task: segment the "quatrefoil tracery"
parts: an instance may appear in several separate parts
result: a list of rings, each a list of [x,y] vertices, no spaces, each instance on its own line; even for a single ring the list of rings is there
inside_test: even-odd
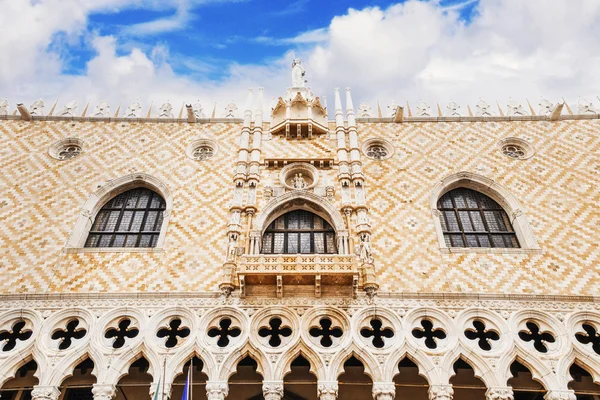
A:
[[[236,327],[231,328],[232,320],[228,318],[224,318],[219,321],[219,328],[211,328],[208,332],[208,336],[212,338],[219,337],[216,344],[220,347],[226,347],[230,342],[229,336],[233,337],[233,338],[237,337],[241,334],[241,330]]]
[[[547,353],[548,349],[545,343],[554,343],[556,338],[550,333],[545,331],[541,331],[539,326],[535,322],[529,321],[525,323],[528,331],[523,330],[518,333],[520,339],[526,342],[530,342],[533,341],[534,348],[538,351],[542,353]]]
[[[418,339],[425,338],[424,344],[430,349],[436,349],[438,346],[436,339],[446,339],[446,334],[443,330],[439,329],[434,329],[433,324],[430,320],[426,319],[422,319],[421,324],[422,328],[416,328],[412,330],[412,335]]]
[[[72,345],[73,339],[78,340],[83,338],[87,334],[87,330],[84,328],[78,328],[80,321],[77,319],[69,321],[64,330],[58,330],[53,333],[51,337],[52,340],[60,340],[58,348],[59,350],[63,350],[67,349]]]
[[[314,327],[309,330],[309,333],[312,337],[317,338],[321,336],[320,342],[321,346],[326,347],[331,347],[333,344],[332,336],[334,338],[338,338],[342,337],[343,333],[342,329],[337,327],[331,328],[333,324],[330,318],[322,318],[318,321],[321,328]]]
[[[583,330],[587,333],[576,333],[575,336],[578,341],[583,344],[592,344],[592,348],[596,354],[600,355],[600,334],[594,326],[585,322],[582,326]]]
[[[0,331],[0,342],[6,342],[2,348],[2,352],[7,352],[14,349],[16,346],[18,340],[23,342],[32,337],[33,331],[25,329],[26,322],[24,320],[20,320],[14,323],[10,331]]]
[[[175,318],[170,321],[168,328],[161,328],[157,333],[157,338],[168,338],[165,342],[165,347],[169,348],[173,348],[178,344],[179,340],[178,338],[184,338],[190,335],[190,329],[186,327],[180,328],[182,322],[180,318]]]
[[[394,335],[394,331],[388,327],[383,329],[383,323],[379,318],[374,318],[370,320],[371,328],[362,328],[360,331],[361,336],[367,339],[372,337],[372,343],[374,347],[378,348],[382,348],[385,346],[385,342],[384,338],[391,339]]]
[[[125,319],[120,321],[117,328],[110,328],[105,334],[105,338],[109,339],[114,338],[112,345],[113,348],[117,349],[123,347],[127,338],[131,339],[136,337],[139,333],[139,329],[134,327],[130,327],[131,323],[131,319]]]
[[[270,336],[269,342],[268,342],[271,347],[276,347],[280,346],[282,341],[280,336],[284,337],[288,337],[292,335],[292,330],[288,327],[281,327],[283,323],[280,318],[274,317],[269,322],[270,328],[262,327],[258,332],[259,336],[265,338]]]
[[[489,351],[493,348],[489,340],[498,341],[500,338],[498,333],[492,330],[485,329],[487,328],[483,321],[479,320],[474,320],[473,325],[475,329],[470,328],[466,329],[464,333],[467,338],[471,340],[478,340],[478,344],[481,349],[485,351]]]

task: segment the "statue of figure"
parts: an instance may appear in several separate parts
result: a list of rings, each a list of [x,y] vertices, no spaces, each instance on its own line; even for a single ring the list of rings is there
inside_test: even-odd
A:
[[[142,109],[141,105],[138,100],[136,100],[128,106],[125,115],[126,118],[140,118],[141,114],[141,109]]]
[[[423,101],[421,100],[416,106],[416,115],[420,117],[430,117],[431,115],[431,107]]]
[[[110,107],[107,100],[102,100],[95,108],[95,110],[93,116],[98,117],[110,117]]]
[[[359,256],[362,262],[366,264],[370,264],[373,263],[373,259],[370,241],[370,233],[362,233],[360,236],[360,252]]]
[[[237,105],[236,107],[235,103],[229,103],[225,108],[225,118],[235,118],[235,114],[237,110]]]
[[[1,100],[0,101],[0,115],[8,115],[9,111],[9,104],[7,99],[5,98]]]
[[[446,108],[447,108],[448,112],[447,111],[447,116],[455,117],[459,117],[461,115],[457,112],[460,107],[456,102],[452,101],[450,101]]]
[[[539,115],[544,115],[549,116],[552,112],[554,108],[554,106],[551,102],[546,99],[542,99],[539,104],[539,112],[538,110]]]
[[[172,111],[172,105],[168,102],[163,104],[162,104],[160,108],[159,109],[159,118],[174,118]]]
[[[237,249],[237,245],[238,235],[235,233],[231,233],[229,237],[229,241],[227,253],[227,260],[230,261],[234,261],[236,257]]]
[[[199,101],[195,103],[192,108],[193,110],[193,112],[196,118],[201,119],[199,118],[204,118],[203,110],[202,106]]]
[[[526,113],[524,109],[520,104],[513,100],[510,100],[507,106],[508,114],[510,116],[521,116],[526,115]]]
[[[593,107],[593,103],[585,99],[579,99],[578,106],[578,114],[582,115],[585,114],[597,114],[600,112]]]
[[[490,105],[484,101],[480,99],[476,106],[477,109],[476,116],[492,116],[491,112],[490,111]]]
[[[359,107],[358,110],[358,117],[361,118],[367,118],[371,117],[371,111],[372,109],[366,102],[362,102]]]
[[[292,63],[292,88],[298,88],[305,87],[306,81],[304,78],[305,76],[305,71],[301,64],[302,63],[302,59],[294,59]]]
[[[293,187],[296,189],[302,189],[306,188],[307,185],[305,180],[301,173],[297,173],[293,179]]]
[[[78,107],[75,100],[71,100],[73,101],[68,102],[58,114],[60,116],[64,116],[69,117],[76,116],[77,107]]]
[[[31,115],[38,115],[40,116],[45,114],[43,114],[44,108],[44,103],[42,99],[36,101],[30,106],[30,110],[29,110]]]

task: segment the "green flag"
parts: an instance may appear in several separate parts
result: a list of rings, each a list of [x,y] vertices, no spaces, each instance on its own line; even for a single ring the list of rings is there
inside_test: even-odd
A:
[[[157,400],[159,399],[160,385],[160,377],[159,379],[156,390],[154,395],[153,400]]]

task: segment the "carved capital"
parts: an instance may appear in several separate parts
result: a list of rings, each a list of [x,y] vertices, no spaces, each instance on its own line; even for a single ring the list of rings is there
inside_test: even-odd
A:
[[[60,391],[58,387],[54,386],[34,386],[31,396],[32,400],[57,400],[60,395]]]
[[[397,391],[393,382],[390,383],[386,382],[374,382],[372,392],[374,400],[393,400]]]
[[[227,382],[206,382],[207,400],[223,400],[227,397],[228,393],[228,386]]]
[[[338,393],[338,381],[332,381],[330,382],[326,381],[318,381],[317,393],[319,400],[336,400]]]
[[[284,386],[283,381],[263,381],[263,385],[262,388],[263,392],[263,396],[265,400],[280,400],[283,398],[284,390]]]
[[[486,400],[513,400],[514,398],[512,387],[490,387],[486,392]]]
[[[429,400],[453,400],[453,390],[452,385],[432,385],[429,389]]]
[[[94,400],[112,400],[116,393],[116,386],[111,384],[94,384],[92,388],[92,392]]]
[[[544,398],[546,400],[576,400],[576,396],[574,391],[572,390],[552,390],[545,393]]]

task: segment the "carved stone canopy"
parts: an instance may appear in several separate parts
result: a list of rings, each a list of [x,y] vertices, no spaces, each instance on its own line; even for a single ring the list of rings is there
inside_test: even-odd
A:
[[[285,95],[279,98],[272,110],[271,134],[285,133],[287,139],[296,138],[311,138],[313,134],[328,133],[327,118],[327,112],[321,103],[319,97],[314,97],[309,88],[304,87],[288,89]]]

